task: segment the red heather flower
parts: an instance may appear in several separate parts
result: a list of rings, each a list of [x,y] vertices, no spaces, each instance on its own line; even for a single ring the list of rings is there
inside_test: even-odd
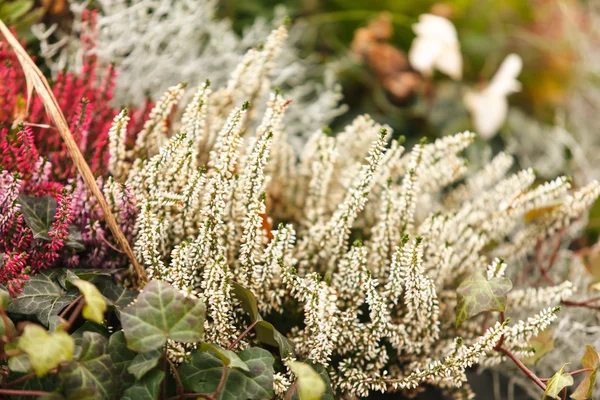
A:
[[[22,69],[15,55],[6,43],[0,42],[0,283],[5,285],[13,295],[19,293],[29,274],[55,265],[100,268],[127,267],[128,261],[115,247],[114,242],[103,222],[103,213],[79,177],[60,135],[46,114],[42,101],[35,94],[27,111],[26,83]],[[111,105],[116,72],[110,66],[102,77],[97,76],[96,56],[87,55],[82,74],[61,73],[51,85],[54,94],[66,118],[75,139],[102,187],[108,159],[108,132],[114,117],[119,110]],[[123,186],[112,186],[113,203],[119,210],[117,217],[127,236],[131,238],[137,210],[132,192]],[[45,232],[34,232],[28,223],[22,207],[23,201],[40,202],[57,209]],[[143,109],[130,112],[131,120],[129,124],[132,142],[135,133],[139,132],[152,105],[148,103]],[[86,54],[92,54],[95,41],[95,13],[85,13],[84,21],[90,25],[92,34],[82,39],[86,46]]]

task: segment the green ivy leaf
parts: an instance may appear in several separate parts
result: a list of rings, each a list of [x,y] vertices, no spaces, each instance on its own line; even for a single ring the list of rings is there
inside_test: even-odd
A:
[[[256,400],[273,397],[273,364],[274,360],[271,354],[266,350],[254,347],[244,350],[239,354],[239,358],[249,366],[249,372],[227,368],[227,376],[219,400]],[[194,393],[211,394],[215,391],[222,376],[224,364],[213,352],[193,352],[190,360],[179,367],[179,372],[185,389]]]
[[[210,343],[202,342],[198,350],[203,352],[210,351],[214,353],[225,365],[231,368],[238,368],[244,371],[249,371],[248,365],[243,362],[238,356],[235,352],[226,349],[218,345]]]
[[[85,321],[83,325],[73,332],[71,335],[75,343],[75,350],[76,358],[80,351],[83,343],[83,337],[85,332],[92,332],[97,333],[107,338],[110,336],[108,329],[103,325],[88,321]]]
[[[49,233],[52,227],[57,209],[57,201],[51,196],[34,197],[22,195],[19,195],[18,202],[21,206],[21,212],[27,225],[32,231],[35,239],[51,240]],[[84,248],[80,231],[75,226],[71,225],[68,229],[68,236],[65,245],[78,250],[83,250]]]
[[[108,352],[108,340],[100,334],[93,332],[84,332],[81,351],[77,360],[70,363],[66,367],[62,369],[60,374],[66,394],[69,398],[75,393],[82,391],[96,393],[96,398],[113,400],[118,389],[117,382],[116,369]]]
[[[287,365],[297,378],[297,392],[300,400],[320,400],[322,395],[326,392],[326,384],[322,378],[310,365],[301,362],[293,361]]]
[[[110,336],[109,340],[108,349],[115,371],[115,376],[118,377],[117,386],[118,386],[116,398],[120,398],[121,395],[126,388],[131,386],[135,381],[135,377],[129,373],[127,371],[132,361],[136,356],[137,354],[128,348],[123,331],[118,331]]]
[[[589,368],[593,371],[588,371],[583,379],[570,397],[575,400],[584,400],[593,398],[593,391],[598,370],[598,365],[600,361],[598,354],[591,346],[587,345],[586,348],[586,352],[581,361],[583,368]]]
[[[10,301],[10,295],[6,289],[3,285],[0,285],[0,305],[5,311],[8,306]],[[0,269],[3,265],[3,260],[1,252],[0,255]]]
[[[129,348],[138,352],[145,352],[161,348],[166,342],[167,338],[180,342],[189,343],[201,341],[202,337],[205,312],[205,306],[199,301],[188,298],[167,283],[160,281],[151,281],[143,290],[135,303],[123,309],[120,317]]]
[[[279,348],[281,358],[285,358],[295,353],[294,344],[286,337],[278,331],[276,329],[271,323],[264,321],[258,311],[258,307],[256,298],[252,292],[248,289],[236,282],[232,282],[233,289],[233,293],[241,303],[242,307],[250,316],[252,321],[258,321],[254,328],[258,340],[263,343]]]
[[[534,351],[534,353],[532,356],[528,357],[523,360],[524,364],[534,365],[546,354],[553,350],[555,346],[555,342],[552,336],[552,330],[545,330],[538,335],[531,338],[529,343]]]
[[[42,391],[51,392],[56,391],[60,383],[57,375],[48,375],[41,378],[35,376],[20,383],[15,385],[12,389],[17,389],[31,391]],[[32,396],[10,396],[11,400],[32,400]],[[24,376],[24,374],[11,374],[11,381],[13,381]]]
[[[56,278],[60,277],[60,272],[52,271],[43,271],[32,275],[25,285],[21,294],[8,305],[7,310],[9,312],[30,315],[35,315],[40,322],[45,326],[49,326],[49,317],[55,315],[59,314],[61,310],[77,298],[78,294],[77,290],[65,291]]]
[[[258,308],[257,301],[253,293],[249,290],[243,286],[236,282],[232,282],[233,293],[237,298],[240,302],[244,311],[250,315],[252,321],[258,320],[262,320],[259,314]]]
[[[63,361],[70,361],[73,355],[74,349],[74,341],[67,333],[60,331],[49,334],[45,329],[38,325],[32,324],[26,325],[23,333],[19,338],[17,347],[25,352],[28,356],[32,367],[38,377],[44,376],[49,371],[55,368]]]
[[[567,364],[564,364],[559,371],[554,374],[546,384],[546,389],[543,396],[542,400],[546,400],[548,396],[551,398],[558,398],[559,394],[565,387],[572,386],[574,382],[573,377],[569,374],[563,372]]]
[[[161,384],[164,378],[164,371],[154,370],[147,374],[142,380],[137,382],[131,387],[126,390],[123,395],[122,400],[158,400],[159,398]]]
[[[111,279],[100,278],[95,280],[96,286],[100,292],[105,298],[110,306],[114,307],[116,313],[119,318],[121,311],[135,300],[140,293],[136,290],[132,290],[120,285],[115,284]]]
[[[67,280],[79,289],[84,298],[85,302],[82,312],[83,317],[88,320],[101,324],[104,322],[104,313],[106,312],[107,306],[103,296],[93,284],[87,281],[81,279],[71,271],[67,271]]]
[[[163,354],[162,350],[155,350],[147,352],[138,354],[133,358],[127,370],[128,372],[135,376],[136,379],[141,379],[144,375],[157,366]]]
[[[275,328],[271,323],[263,320],[257,322],[254,329],[256,333],[257,340],[261,342],[278,348],[281,357],[286,358],[291,355],[295,354],[294,344],[286,337],[277,330]]]
[[[506,302],[507,294],[512,288],[512,284],[510,280],[506,278],[495,277],[489,280],[484,276],[482,272],[478,271],[468,277],[461,283],[457,289],[458,301],[456,310],[457,310],[455,325],[457,327],[466,320],[484,311],[493,311],[504,312],[506,309]]]

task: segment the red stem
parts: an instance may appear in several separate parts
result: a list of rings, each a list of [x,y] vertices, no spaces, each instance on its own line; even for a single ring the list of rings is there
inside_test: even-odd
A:
[[[22,390],[4,389],[0,389],[0,394],[10,395],[21,396],[45,396],[50,395],[53,393],[43,391],[29,390]]]
[[[546,391],[546,385],[531,371],[518,359],[508,350],[502,347],[497,347],[496,350],[502,353],[511,359],[516,365],[520,369],[535,383],[543,390]]]

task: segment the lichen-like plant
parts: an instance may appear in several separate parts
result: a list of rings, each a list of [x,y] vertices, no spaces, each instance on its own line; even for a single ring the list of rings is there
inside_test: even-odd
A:
[[[388,128],[363,115],[334,138],[326,129],[315,132],[298,159],[287,141],[283,117],[290,103],[280,91],[272,93],[262,120],[248,99],[259,99],[286,32],[280,27],[270,35],[264,46],[249,51],[224,88],[211,93],[208,82],[198,88],[178,124],[169,119],[184,90],[183,84],[171,88],[153,109],[134,146],[128,146],[122,133],[128,121],[123,113],[117,116],[110,132],[111,168],[115,181],[130,185],[140,207],[135,229],[135,250],[151,279],[167,281],[188,296],[199,298],[206,303],[205,337],[211,342],[241,350],[256,338],[237,339],[246,328],[244,290],[250,290],[258,301],[251,314],[283,321],[279,327],[295,344],[295,352],[282,355],[283,364],[293,369],[293,358],[309,359],[327,369],[335,392],[341,397],[366,396],[371,391],[401,390],[409,393],[424,383],[434,385],[457,398],[472,398],[464,370],[483,359],[489,364],[531,355],[529,340],[557,319],[558,304],[572,295],[572,284],[568,281],[533,289],[511,286],[511,260],[534,251],[537,243],[557,234],[585,214],[600,192],[597,181],[571,192],[569,179],[563,178],[532,188],[536,177],[531,169],[508,175],[513,159],[502,152],[482,171],[470,172],[460,154],[475,138],[470,131],[417,145],[407,154]],[[286,367],[275,374],[274,392],[283,399],[294,378]],[[191,348],[172,342],[170,356],[178,362],[187,358]],[[528,319],[506,319],[525,304],[534,309]]]

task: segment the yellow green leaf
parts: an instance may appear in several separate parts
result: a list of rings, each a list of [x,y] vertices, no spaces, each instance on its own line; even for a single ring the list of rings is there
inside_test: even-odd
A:
[[[29,357],[32,366],[37,376],[39,377],[43,376],[51,370],[57,367],[61,362],[70,361],[73,355],[75,345],[73,340],[70,335],[62,331],[53,332],[52,334],[48,333],[45,329],[38,325],[32,324],[26,325],[23,333],[19,338],[17,347],[25,352]]]
[[[600,362],[598,354],[591,346],[587,345],[586,348],[586,352],[581,360],[583,368],[588,368],[593,370],[587,372],[584,378],[570,397],[575,400],[580,400],[591,399],[598,369],[598,363]]]
[[[320,400],[321,396],[326,390],[326,386],[324,381],[314,369],[308,364],[294,361],[289,363],[288,366],[297,378],[297,389],[300,400]]]
[[[557,371],[547,383],[546,389],[543,396],[542,400],[545,400],[549,397],[553,399],[558,398],[559,394],[565,387],[572,386],[574,382],[573,377],[569,374],[563,372],[567,364],[564,364],[559,371]]]
[[[104,318],[104,314],[107,309],[106,301],[96,286],[89,282],[81,279],[69,271],[68,274],[68,280],[79,289],[85,301],[85,304],[83,308],[82,314],[85,319],[95,322],[99,324],[103,324]]]
[[[543,356],[553,350],[555,346],[555,342],[552,336],[552,330],[546,330],[538,335],[531,338],[530,340],[530,344],[533,349],[535,354],[523,360],[524,364],[532,365],[536,364]]]

